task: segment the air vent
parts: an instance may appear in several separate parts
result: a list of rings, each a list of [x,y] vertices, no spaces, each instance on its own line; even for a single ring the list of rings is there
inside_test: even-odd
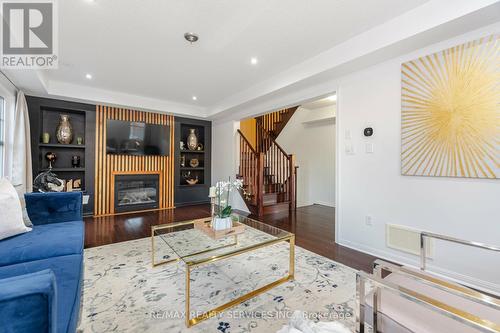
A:
[[[421,231],[404,226],[399,225],[387,224],[386,227],[386,245],[391,248],[408,253],[416,255],[420,255],[420,232]],[[426,239],[426,257],[432,257],[432,240]]]

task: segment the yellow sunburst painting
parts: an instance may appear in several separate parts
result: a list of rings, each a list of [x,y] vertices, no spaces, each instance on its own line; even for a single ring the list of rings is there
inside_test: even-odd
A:
[[[402,64],[402,175],[490,178],[500,178],[500,72],[499,35],[494,35],[460,45]]]

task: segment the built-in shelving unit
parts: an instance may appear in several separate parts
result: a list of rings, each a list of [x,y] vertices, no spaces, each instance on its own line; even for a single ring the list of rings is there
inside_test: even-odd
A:
[[[85,138],[86,122],[86,113],[83,111],[45,107],[41,109],[40,136],[38,160],[38,164],[39,168],[37,173],[48,170],[49,166],[49,162],[45,157],[47,153],[54,153],[57,157],[55,161],[52,165],[52,171],[57,174],[59,178],[67,181],[80,180],[82,186],[79,190],[85,191],[85,151],[86,147],[83,143],[80,145],[77,144],[77,137]],[[57,128],[60,122],[61,115],[68,115],[73,131],[73,136],[71,144],[62,144],[57,142],[56,134]],[[77,167],[72,167],[72,157],[77,155],[80,159],[80,165]],[[49,143],[42,143],[43,133],[48,133],[50,137]]]
[[[206,152],[202,150],[187,150],[185,149],[180,151],[182,152],[181,153],[197,154],[203,154]]]
[[[52,171],[59,178],[66,181],[71,180],[80,180],[81,188],[75,189],[83,191],[84,195],[89,195],[88,204],[84,205],[84,214],[91,214],[93,210],[94,161],[95,131],[95,105],[85,104],[37,97],[27,96],[27,101],[30,118],[32,157],[33,179],[40,173],[49,170],[49,163],[45,156],[50,152],[55,154],[57,158],[52,165]],[[62,144],[57,141],[56,134],[57,128],[60,122],[61,115],[68,115],[73,131],[72,143]],[[78,156],[81,164],[77,167],[72,167],[72,156]],[[50,137],[49,142],[43,143],[43,133],[48,133]],[[82,137],[82,143],[78,144],[78,137]]]
[[[52,168],[52,171],[55,172],[85,172],[85,168]],[[48,170],[48,168],[46,169],[41,169],[44,171]]]
[[[198,171],[205,170],[205,168],[203,167],[180,167],[181,171],[187,171],[185,170],[189,171],[191,170],[194,171]]]
[[[175,133],[175,205],[178,206],[208,202],[208,191],[211,181],[210,177],[211,171],[210,152],[211,154],[211,122],[187,118],[175,117],[175,124],[176,128]],[[193,129],[197,137],[199,146],[195,149],[191,150],[187,148],[188,136]],[[199,162],[195,167],[191,167],[189,162],[195,159]],[[188,184],[187,179],[196,179],[199,181],[195,184]],[[181,142],[183,142],[183,149],[181,149]]]
[[[80,145],[76,144],[68,144],[50,143],[46,143],[48,144],[43,143],[39,143],[39,147],[59,148],[63,148],[80,149],[84,149],[87,147],[83,144]]]
[[[179,147],[180,160],[179,163],[180,167],[179,169],[180,175],[178,185],[186,185],[193,186],[187,183],[187,179],[196,179],[199,181],[195,185],[205,185],[205,151],[204,149],[206,140],[205,139],[205,126],[192,122],[184,122],[180,124],[180,141],[177,143]],[[197,138],[198,146],[194,149],[186,149],[187,147],[188,137],[193,129]],[[191,167],[190,165],[192,161],[197,161],[197,167]],[[181,142],[183,142],[184,149],[180,149]]]

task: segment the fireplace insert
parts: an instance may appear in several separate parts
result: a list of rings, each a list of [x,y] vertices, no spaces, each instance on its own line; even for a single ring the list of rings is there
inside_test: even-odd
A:
[[[115,186],[114,209],[115,213],[131,211],[137,211],[141,210],[154,209],[159,207],[159,174],[135,174],[133,175],[115,175]]]

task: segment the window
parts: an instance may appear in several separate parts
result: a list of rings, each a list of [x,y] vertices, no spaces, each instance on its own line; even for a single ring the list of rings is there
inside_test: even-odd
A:
[[[0,99],[0,177],[3,177],[4,173],[3,166],[4,168],[4,159],[5,139],[5,118],[4,111],[5,109],[4,104],[4,100],[1,96]]]

